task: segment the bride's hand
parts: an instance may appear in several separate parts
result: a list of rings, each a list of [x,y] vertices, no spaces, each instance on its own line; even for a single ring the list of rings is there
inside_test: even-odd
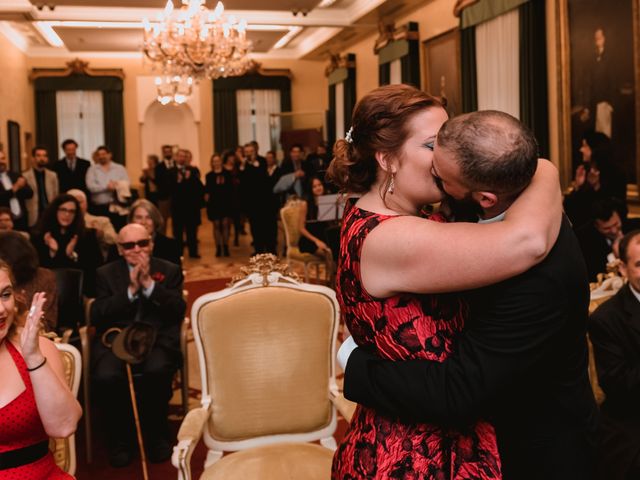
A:
[[[41,324],[41,319],[43,315],[43,307],[46,301],[45,292],[38,292],[34,294],[31,307],[27,316],[24,327],[21,333],[21,347],[22,355],[28,368],[32,368],[36,367],[44,361],[44,357],[39,346],[39,335]]]

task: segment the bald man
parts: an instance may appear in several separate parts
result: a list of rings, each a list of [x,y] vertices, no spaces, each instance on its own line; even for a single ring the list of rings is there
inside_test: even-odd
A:
[[[116,357],[100,340],[106,330],[113,327],[123,328],[134,322],[144,322],[155,327],[157,334],[154,346],[147,358],[141,363],[133,366],[139,408],[148,456],[150,462],[159,463],[169,459],[174,441],[170,439],[167,420],[172,378],[182,359],[179,344],[179,333],[186,306],[182,296],[183,278],[180,268],[176,265],[151,256],[153,241],[146,229],[139,224],[128,224],[121,229],[118,236],[118,248],[121,258],[97,269],[97,297],[91,308],[91,320],[98,331],[92,350],[92,377],[97,398],[101,403],[108,439],[110,465],[114,467],[124,467],[130,463],[135,442],[135,433],[124,362]]]

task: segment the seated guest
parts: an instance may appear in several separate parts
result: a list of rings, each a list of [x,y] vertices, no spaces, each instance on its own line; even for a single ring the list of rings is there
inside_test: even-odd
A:
[[[177,265],[151,256],[153,249],[153,241],[147,229],[137,224],[128,224],[119,232],[118,249],[123,258],[103,266],[97,270],[97,297],[91,308],[92,325],[96,327],[97,333],[92,352],[93,378],[98,398],[102,404],[107,430],[110,454],[109,459],[112,466],[121,467],[130,464],[135,441],[134,430],[127,378],[123,361],[117,358],[100,340],[104,332],[111,327],[125,327],[135,321],[145,322],[155,327],[157,334],[155,343],[149,355],[142,363],[135,365],[137,399],[148,456],[151,462],[161,462],[169,459],[172,451],[168,428],[168,403],[170,399],[172,378],[181,361],[179,341],[180,326],[185,310],[185,303],[182,296],[183,279],[181,270]]]
[[[49,449],[49,437],[64,438],[74,433],[82,411],[80,406],[67,386],[63,364],[59,352],[51,341],[39,335],[39,321],[45,302],[49,301],[42,292],[35,294],[23,328],[19,319],[26,314],[26,306],[16,299],[15,284],[10,267],[0,260],[0,369],[3,379],[0,383],[0,456],[0,479],[35,479],[58,480],[73,479],[57,466]]]
[[[9,265],[14,275],[15,282],[13,290],[24,304],[30,305],[36,292],[42,292],[46,295],[47,301],[43,308],[43,326],[46,331],[55,331],[58,319],[58,304],[56,280],[55,274],[50,270],[39,266],[38,254],[29,240],[18,232],[0,232],[0,259]]]
[[[14,229],[14,224],[10,208],[8,207],[0,206],[0,232],[13,231]]]
[[[84,216],[85,227],[95,229],[102,256],[106,259],[110,248],[115,247],[117,239],[117,235],[109,217],[93,215],[88,212],[88,207],[86,194],[82,190],[76,189],[70,189],[67,193],[75,197],[79,204],[80,210]]]
[[[66,155],[60,159],[53,165],[53,171],[58,175],[59,186],[60,192],[67,192],[72,189],[78,189],[87,193],[86,178],[87,172],[91,164],[88,160],[80,158],[76,156],[78,145],[74,139],[68,139],[62,142],[62,148]]]
[[[605,302],[591,315],[589,323],[589,333],[594,349],[594,353],[599,383],[606,395],[601,411],[600,478],[610,480],[634,480],[640,478],[640,387],[640,328],[640,242],[640,230],[635,230],[625,235],[620,244],[620,271],[629,281],[616,295]]]
[[[17,230],[28,231],[28,216],[26,204],[26,200],[33,196],[33,191],[26,181],[26,179],[19,174],[9,171],[9,167],[7,158],[4,152],[0,151],[0,207],[9,209],[9,213],[13,224]]]
[[[598,273],[605,273],[608,262],[614,261],[617,257],[616,251],[618,242],[622,239],[624,233],[633,229],[638,224],[638,220],[634,219],[623,223],[620,212],[620,207],[615,201],[603,199],[592,203],[590,215],[595,219],[575,231],[586,263],[590,282],[596,281]]]
[[[318,221],[318,204],[317,206],[318,197],[324,195],[324,186],[321,180],[317,177],[313,177],[311,181],[312,197],[307,199],[300,213],[300,224],[299,222],[300,237],[298,246],[301,252],[306,253],[312,253],[318,255],[323,255],[331,250],[322,239],[325,238],[325,231],[328,223]]]
[[[52,269],[61,268],[79,269],[84,271],[83,286],[84,294],[89,297],[95,297],[95,270],[103,263],[95,229],[85,227],[78,201],[70,194],[61,194],[52,201],[45,211],[34,233],[33,243],[39,255],[41,266]]]
[[[32,168],[23,172],[23,176],[33,193],[33,195],[26,200],[27,215],[29,228],[34,228],[48,206],[51,202],[59,193],[59,187],[57,175],[46,167],[49,161],[46,147],[41,146],[37,146],[32,149]]]
[[[181,267],[181,261],[180,250],[175,239],[168,237],[161,233],[164,227],[164,221],[158,208],[149,201],[145,199],[139,199],[132,205],[128,219],[129,224],[138,224],[143,226],[147,230],[153,241],[153,246],[152,257],[159,258],[171,262]],[[116,245],[109,250],[108,261],[113,261],[119,259],[118,249]]]

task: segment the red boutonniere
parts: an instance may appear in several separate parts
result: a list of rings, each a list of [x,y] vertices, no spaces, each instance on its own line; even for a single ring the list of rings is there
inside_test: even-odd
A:
[[[157,282],[161,282],[165,279],[165,275],[163,273],[159,272],[156,272],[151,275],[151,277],[152,279]]]

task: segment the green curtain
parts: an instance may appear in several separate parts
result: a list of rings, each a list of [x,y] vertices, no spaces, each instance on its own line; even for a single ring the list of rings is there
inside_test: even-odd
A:
[[[58,160],[57,156],[58,148],[57,114],[56,95],[55,90],[41,90],[35,92],[36,118],[36,144],[41,145],[46,147],[49,154],[49,158],[50,164]],[[31,151],[26,153],[31,156]]]
[[[548,92],[547,83],[545,2],[530,1],[520,6],[519,16],[520,28],[520,117],[521,121],[532,129],[538,142],[541,156],[548,158],[549,154]]]
[[[113,160],[121,164],[125,164],[125,132],[123,118],[124,118],[123,107],[123,92],[116,90],[103,91],[103,101],[104,131],[105,144],[113,151]]]
[[[222,152],[227,149],[231,149],[236,147],[238,143],[237,110],[236,97],[236,90],[224,89],[220,89],[215,86],[216,81],[214,81],[214,89],[213,93],[214,107],[214,150],[218,152]]]
[[[475,26],[461,29],[461,70],[462,104],[463,112],[471,112],[477,110],[477,82],[476,59]]]
[[[79,75],[75,74],[67,77],[43,77],[36,79],[34,83],[36,108],[36,143],[44,145],[48,148],[51,162],[56,162],[59,142],[57,128],[56,92],[61,91],[84,90],[101,90],[103,95],[103,108],[105,143],[112,150],[114,162],[126,164],[125,147],[123,97],[123,81],[120,77]]]
[[[390,81],[390,63],[379,64],[379,86],[389,85]]]
[[[280,99],[281,112],[291,111],[292,106],[291,97],[291,79],[286,76],[266,76],[258,74],[250,74],[237,77],[230,77],[218,79],[213,81],[214,121],[214,151],[222,152],[226,149],[237,147],[238,141],[236,90],[242,89],[247,90],[258,90],[262,89],[279,90],[281,94]],[[284,131],[290,127],[291,118],[283,117],[281,126]]]

